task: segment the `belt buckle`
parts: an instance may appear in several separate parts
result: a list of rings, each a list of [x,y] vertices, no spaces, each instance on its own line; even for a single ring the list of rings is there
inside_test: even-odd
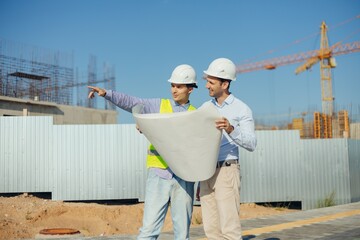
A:
[[[226,161],[225,164],[225,166],[230,166],[231,164],[231,162],[230,161]]]

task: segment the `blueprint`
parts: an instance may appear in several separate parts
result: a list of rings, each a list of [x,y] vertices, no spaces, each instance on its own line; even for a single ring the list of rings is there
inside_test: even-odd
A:
[[[132,111],[136,123],[140,130],[145,136],[154,146],[159,153],[167,163],[170,169],[179,177],[187,181],[202,181],[210,178],[215,172],[222,132],[215,127],[215,120],[220,118],[220,114],[213,104],[209,102],[205,102],[198,110],[174,113],[141,114],[143,105],[139,105],[135,106]]]

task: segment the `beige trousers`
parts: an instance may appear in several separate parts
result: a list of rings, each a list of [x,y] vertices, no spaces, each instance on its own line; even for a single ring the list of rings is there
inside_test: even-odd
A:
[[[217,168],[214,176],[207,180],[200,183],[200,197],[204,230],[206,235],[209,240],[218,240],[222,239],[237,240],[242,239],[241,234],[241,227],[239,215],[240,211],[240,165],[235,163],[225,167]]]

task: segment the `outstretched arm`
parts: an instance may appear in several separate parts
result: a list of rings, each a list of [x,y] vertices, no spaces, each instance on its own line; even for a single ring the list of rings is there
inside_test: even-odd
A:
[[[138,104],[142,104],[145,106],[144,111],[144,113],[158,113],[159,111],[160,104],[161,98],[145,99],[136,97],[125,94],[124,93],[116,92],[112,90],[106,90],[99,87],[93,86],[88,86],[89,89],[91,89],[88,95],[90,99],[95,97],[95,92],[99,96],[103,97],[114,104],[118,107],[126,111],[131,112],[133,107],[137,105]]]

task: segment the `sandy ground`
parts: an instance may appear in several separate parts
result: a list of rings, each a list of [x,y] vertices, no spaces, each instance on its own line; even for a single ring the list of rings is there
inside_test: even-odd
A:
[[[123,234],[137,234],[142,222],[143,210],[143,203],[109,205],[96,203],[72,202],[54,201],[36,197],[26,194],[13,197],[0,197],[0,239],[10,239],[33,238],[43,229],[56,228],[70,228],[79,230],[84,236],[103,236]],[[269,215],[286,213],[294,210],[276,207],[266,207],[254,204],[241,204],[241,219],[252,218]],[[202,225],[201,206],[194,206],[194,212],[192,220],[192,226]],[[164,223],[163,231],[172,231],[172,224],[169,212]]]

